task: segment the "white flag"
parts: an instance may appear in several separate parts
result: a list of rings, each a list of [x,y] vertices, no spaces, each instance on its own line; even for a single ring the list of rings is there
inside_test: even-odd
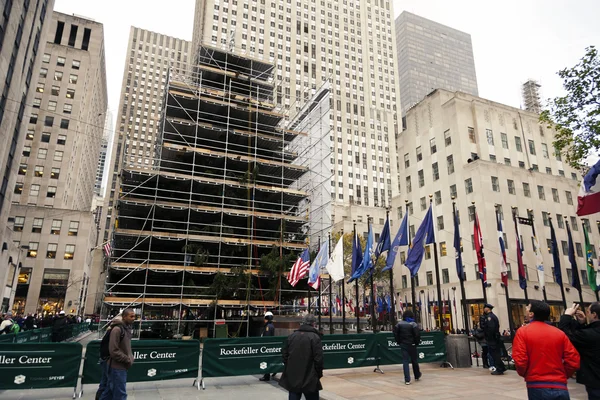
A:
[[[542,288],[546,287],[545,286],[545,277],[544,272],[543,259],[537,238],[534,234],[533,238],[534,250],[536,261],[536,268],[538,276],[539,283]]]
[[[334,283],[335,282],[344,279],[345,273],[344,275],[343,254],[343,235],[339,240],[335,247],[333,252],[327,263],[326,268]]]

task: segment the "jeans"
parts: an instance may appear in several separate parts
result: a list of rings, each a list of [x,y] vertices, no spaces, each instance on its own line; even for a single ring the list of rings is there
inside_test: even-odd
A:
[[[416,346],[405,346],[401,346],[402,351],[403,367],[404,370],[405,382],[410,382],[410,374],[409,363],[412,363],[413,370],[414,376],[415,374],[415,379],[420,379],[421,375],[419,367],[417,354],[417,350]]]
[[[319,392],[315,392],[317,393],[304,393],[305,399],[308,400],[319,400]],[[289,392],[289,396],[288,399],[291,400],[300,400],[302,396],[303,393],[299,392]]]
[[[127,370],[110,368],[110,366],[107,367],[108,380],[107,385],[100,399],[101,400],[126,400],[127,398],[126,388],[127,374]]]
[[[545,388],[527,388],[528,396],[528,400],[570,400],[569,392],[566,390],[555,389]]]
[[[106,360],[101,359],[99,362],[100,367],[101,371],[101,377],[98,389],[96,393],[96,395],[95,400],[99,400],[105,389],[107,385],[108,381],[107,368],[107,364]]]
[[[489,368],[487,367],[493,366],[493,362],[491,365],[489,361],[491,358],[490,356],[489,358],[488,346],[486,345],[482,345],[482,350],[481,355],[483,366],[484,367]]]
[[[586,390],[588,394],[588,400],[600,400],[600,388],[594,388],[587,386],[586,385]]]

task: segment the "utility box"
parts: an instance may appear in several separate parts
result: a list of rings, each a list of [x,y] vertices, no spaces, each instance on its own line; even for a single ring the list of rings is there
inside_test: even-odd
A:
[[[454,368],[464,368],[471,367],[471,356],[469,346],[469,339],[467,335],[461,334],[451,334],[446,336],[446,344],[447,360]]]

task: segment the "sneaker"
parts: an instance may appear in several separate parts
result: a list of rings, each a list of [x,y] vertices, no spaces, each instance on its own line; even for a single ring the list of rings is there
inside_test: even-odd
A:
[[[421,379],[422,375],[422,374],[418,376],[420,377],[416,377],[415,380],[415,381],[419,381]]]
[[[491,375],[503,375],[504,373],[505,372],[501,371],[496,370],[492,372]]]
[[[487,369],[490,369],[488,370],[492,372],[496,371],[496,368],[494,366],[492,366]]]
[[[263,377],[259,378],[259,381],[267,382],[270,381],[270,377]]]
[[[404,385],[409,385],[412,383],[409,381],[404,383],[406,384]]]

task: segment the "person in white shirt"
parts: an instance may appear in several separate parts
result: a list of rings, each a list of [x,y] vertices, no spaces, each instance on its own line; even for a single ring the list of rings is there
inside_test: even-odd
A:
[[[10,330],[10,326],[14,323],[12,320],[12,312],[7,312],[4,317],[4,319],[0,325],[0,334],[8,334]]]

